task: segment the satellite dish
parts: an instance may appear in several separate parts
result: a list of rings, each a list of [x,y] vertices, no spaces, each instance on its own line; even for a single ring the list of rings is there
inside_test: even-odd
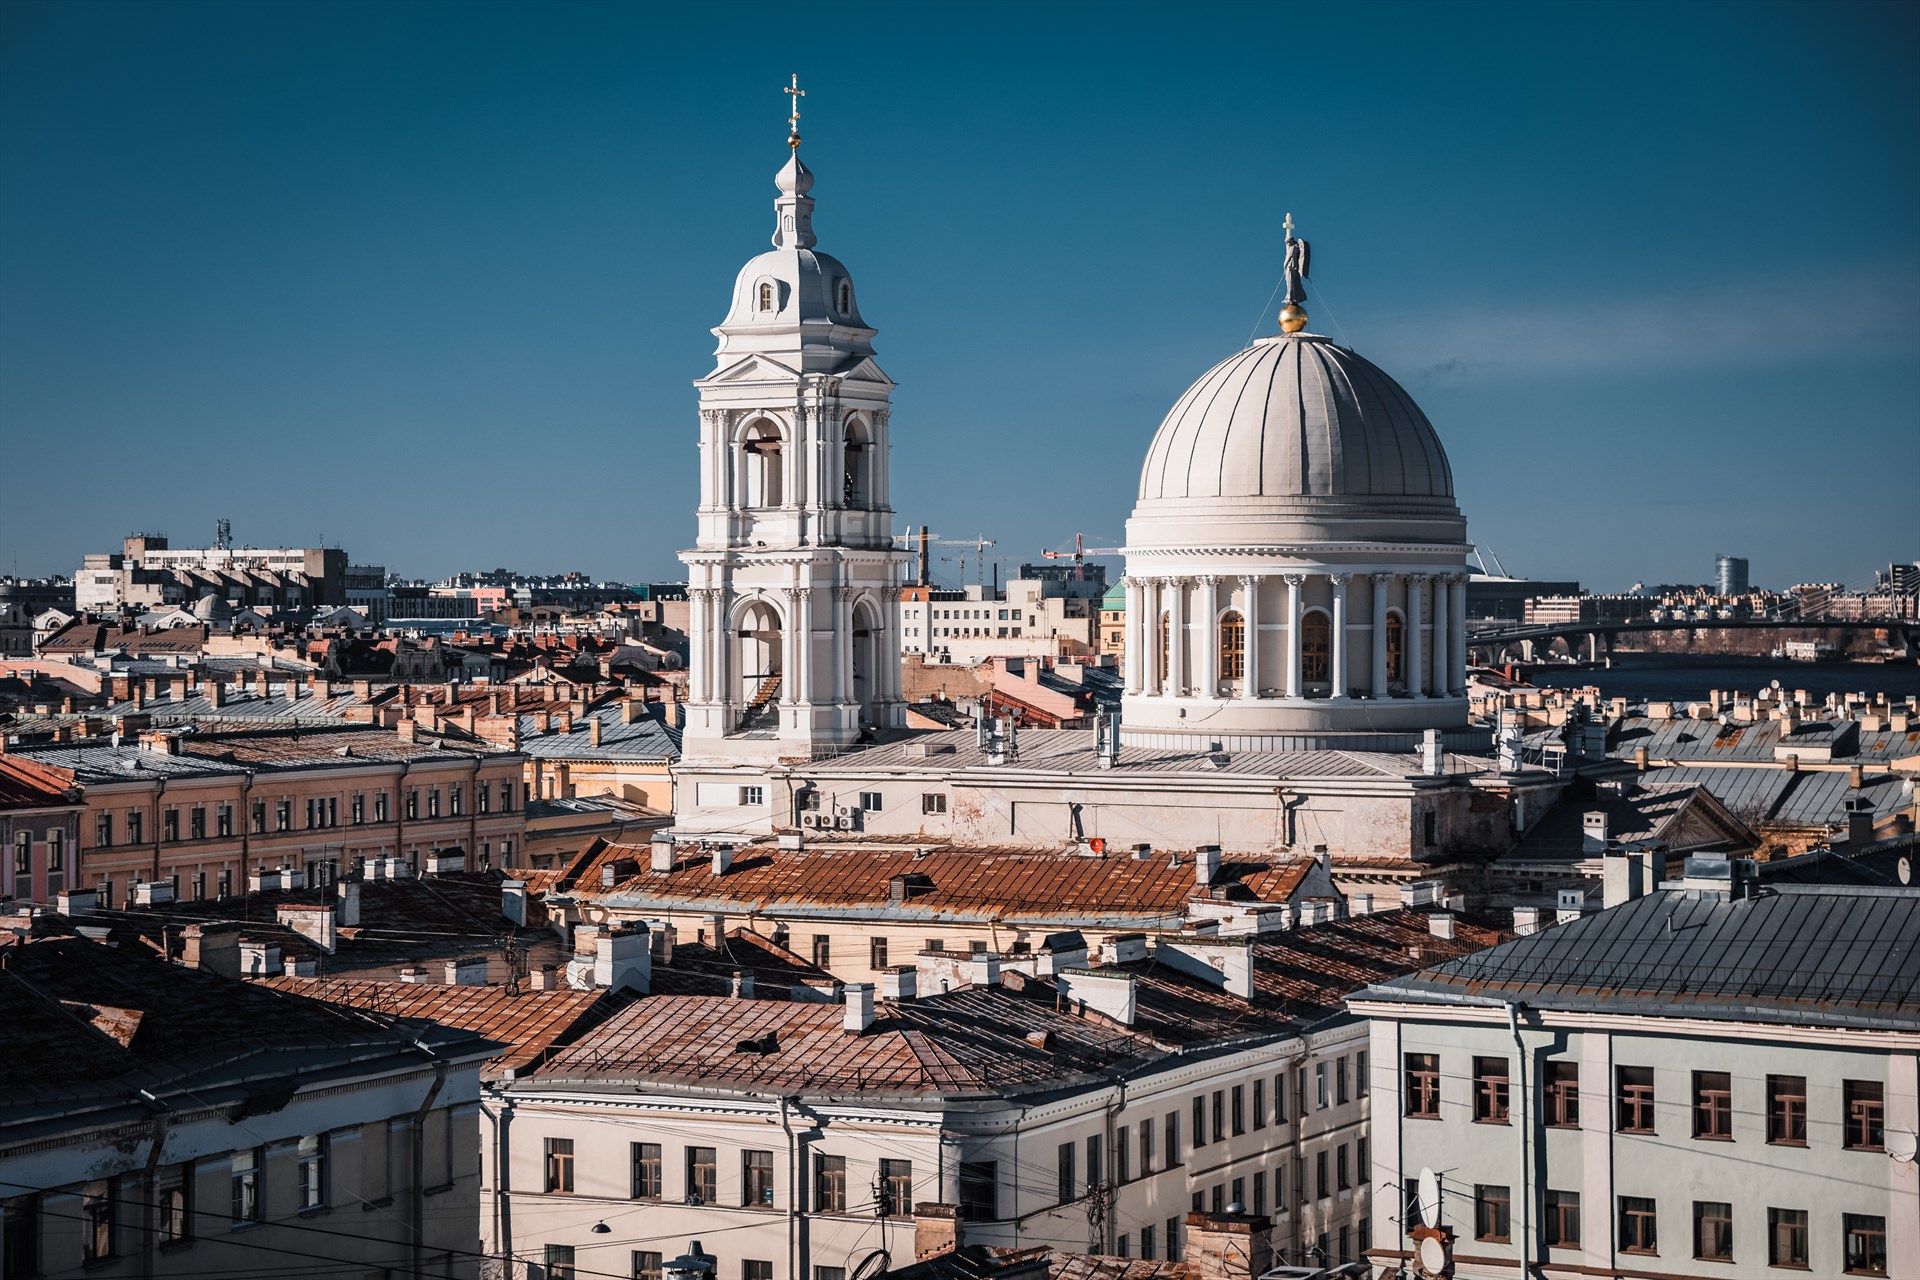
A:
[[[1419,1263],[1423,1270],[1436,1275],[1443,1273],[1447,1262],[1445,1247],[1439,1237],[1429,1236],[1420,1241],[1417,1252]]]
[[[1773,690],[1779,690],[1781,687],[1781,683],[1779,679],[1773,679],[1770,686]]]
[[[1889,1157],[1896,1162],[1910,1164],[1915,1161],[1917,1147],[1920,1147],[1920,1139],[1913,1133],[1888,1128],[1885,1132],[1884,1141]]]
[[[873,1280],[887,1272],[890,1265],[890,1254],[885,1250],[874,1250],[852,1272],[852,1280]]]
[[[1911,885],[1913,881],[1913,867],[1911,858],[1903,854],[1899,859],[1897,865],[1897,871],[1899,882],[1903,885]]]
[[[1423,1167],[1420,1172],[1418,1182],[1418,1197],[1421,1220],[1427,1226],[1438,1226],[1441,1207],[1441,1193],[1438,1176],[1428,1167]]]

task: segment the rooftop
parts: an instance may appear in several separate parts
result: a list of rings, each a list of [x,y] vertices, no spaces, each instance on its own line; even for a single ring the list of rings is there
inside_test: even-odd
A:
[[[1535,1008],[1833,1027],[1920,1030],[1920,889],[1778,884],[1741,896],[1667,886],[1627,903],[1400,979],[1381,982],[1359,994],[1358,999],[1425,1004],[1494,1004],[1517,1000]]]

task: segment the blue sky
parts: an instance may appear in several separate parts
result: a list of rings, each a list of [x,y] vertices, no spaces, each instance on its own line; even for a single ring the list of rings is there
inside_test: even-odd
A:
[[[821,246],[850,265],[896,392],[894,490],[900,524],[999,539],[1000,555],[1120,536],[1154,428],[1186,384],[1271,322],[1284,212],[1314,241],[1314,323],[1402,380],[1447,443],[1470,533],[1518,574],[1577,577],[1594,588],[1709,577],[1715,551],[1749,555],[1757,583],[1863,578],[1890,558],[1920,558],[1920,79],[1920,8],[1912,5],[941,5],[43,4],[12,0],[0,18],[0,571],[63,572],[137,528],[200,544],[224,515],[247,544],[329,544],[417,576],[499,565],[644,580],[674,577],[693,530],[695,397],[738,264],[765,247],[785,133],[783,83],[801,73]]]

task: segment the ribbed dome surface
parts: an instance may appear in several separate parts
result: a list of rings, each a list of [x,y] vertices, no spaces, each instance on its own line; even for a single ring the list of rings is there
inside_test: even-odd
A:
[[[1426,498],[1452,507],[1451,470],[1437,435],[1421,410],[1393,379],[1364,358],[1319,336],[1301,333],[1267,338],[1221,362],[1190,387],[1167,414],[1146,456],[1139,499],[1270,498],[1283,499]]]

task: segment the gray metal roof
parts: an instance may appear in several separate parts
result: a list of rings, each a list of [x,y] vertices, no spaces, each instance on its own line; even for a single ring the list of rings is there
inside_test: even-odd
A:
[[[1872,765],[1920,755],[1920,731],[1862,730],[1854,720],[1804,722],[1790,735],[1783,735],[1783,723],[1771,720],[1721,725],[1717,720],[1626,718],[1619,721],[1609,729],[1608,752],[1623,758],[1644,747],[1653,759],[1711,763],[1772,761],[1778,747],[1827,747],[1835,759]]]
[[[556,728],[542,735],[533,714],[519,716],[520,751],[532,759],[675,760],[680,756],[680,730],[664,723],[658,708],[650,707],[643,718],[631,724],[624,723],[622,709],[616,705],[573,716],[571,732],[561,732]],[[601,725],[602,740],[599,746],[593,745],[589,723],[596,721]]]
[[[1667,887],[1630,902],[1367,990],[1355,998],[1425,1003],[1522,1003],[1539,1008],[1821,1026],[1920,1029],[1920,889],[1791,884],[1764,887],[1742,897]]]
[[[1702,786],[1736,816],[1753,826],[1846,826],[1846,803],[1853,799],[1867,799],[1877,822],[1913,804],[1906,779],[1884,776],[1866,780],[1860,788],[1852,787],[1849,772],[1836,770],[1792,770],[1785,767],[1720,767],[1689,765],[1658,769],[1644,776],[1651,782]]]

